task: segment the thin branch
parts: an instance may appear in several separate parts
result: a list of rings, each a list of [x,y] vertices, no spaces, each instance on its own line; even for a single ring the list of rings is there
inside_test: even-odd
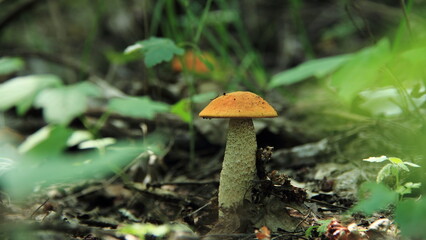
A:
[[[41,3],[42,1],[33,0],[29,0],[27,1],[22,3],[17,6],[13,9],[8,12],[7,16],[0,20],[0,31],[15,20],[15,19],[19,17],[24,13],[32,9],[36,6],[36,3]]]

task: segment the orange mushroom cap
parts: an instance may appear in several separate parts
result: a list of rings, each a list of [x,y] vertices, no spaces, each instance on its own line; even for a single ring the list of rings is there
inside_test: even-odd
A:
[[[277,113],[270,104],[266,102],[263,98],[253,93],[245,91],[239,91],[225,94],[212,100],[199,114],[200,117],[209,118],[267,118],[278,117]]]

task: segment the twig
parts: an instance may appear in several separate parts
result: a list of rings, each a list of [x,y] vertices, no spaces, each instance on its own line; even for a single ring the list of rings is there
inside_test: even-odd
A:
[[[35,214],[48,202],[49,198],[47,198],[35,211],[31,214],[30,219],[32,219]]]
[[[255,236],[255,234],[251,233],[247,234],[243,234],[241,233],[239,234],[215,234],[202,236],[201,239],[206,240],[223,239],[230,239],[228,238],[235,239],[246,239],[248,238],[253,239]]]
[[[341,206],[334,205],[329,203],[313,199],[307,199],[305,201],[307,202],[311,202],[319,204],[330,208],[334,208],[339,209],[348,210],[349,208]]]
[[[188,214],[186,217],[189,217],[195,214],[203,209],[208,206],[212,204],[213,203],[209,202],[207,203],[194,211]]]
[[[164,182],[152,183],[148,183],[147,186],[148,188],[151,187],[155,188],[160,187],[166,185],[174,185],[178,186],[193,185],[209,185],[207,184],[219,185],[219,181],[215,180],[211,180],[207,181],[201,181],[195,182],[191,181],[185,182]]]

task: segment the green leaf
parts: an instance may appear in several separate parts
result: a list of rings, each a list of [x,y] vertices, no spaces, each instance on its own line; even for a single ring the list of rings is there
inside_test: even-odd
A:
[[[191,115],[189,103],[190,105],[190,103],[188,98],[184,98],[179,101],[171,106],[170,112],[180,117],[184,122],[189,123],[191,120]],[[206,102],[211,100],[217,96],[214,92],[207,92],[209,93],[205,93],[194,95],[192,98],[194,103],[201,103]]]
[[[392,168],[394,168],[393,164],[389,163],[390,164],[387,164],[383,167],[380,170],[377,175],[376,182],[379,183],[383,181],[383,179],[392,175]]]
[[[314,77],[321,78],[334,71],[350,59],[351,59],[352,55],[346,54],[348,55],[342,55],[324,58],[312,60],[303,63],[296,67],[279,73],[273,76],[268,86],[269,89],[276,87],[284,85],[290,85],[301,81],[310,77]]]
[[[396,192],[401,195],[403,195],[411,193],[411,188],[408,188],[404,186],[399,186],[395,189],[395,193]]]
[[[24,66],[24,62],[21,58],[13,57],[4,57],[0,58],[0,75],[4,75],[8,74],[21,70]]]
[[[184,122],[189,123],[191,120],[191,115],[190,111],[189,100],[187,99],[181,99],[181,100],[171,106],[170,112],[180,117]]]
[[[421,183],[418,183],[408,182],[404,184],[405,187],[413,189],[414,188],[419,188],[421,187]]]
[[[14,78],[0,85],[0,110],[6,110],[16,105],[18,114],[24,114],[29,108],[33,102],[37,94],[42,90],[50,87],[59,86],[62,84],[60,79],[56,76],[52,75],[31,75],[27,76]]]
[[[366,159],[363,159],[363,161],[374,162],[382,162],[388,160],[388,157],[387,157],[383,155],[379,157],[370,157]]]
[[[317,232],[321,235],[326,233],[329,225],[332,221],[332,219],[327,219],[329,220],[319,220],[317,221],[321,224],[317,230]]]
[[[358,212],[362,212],[369,215],[379,210],[386,208],[388,205],[396,203],[398,199],[398,194],[385,186],[386,185],[371,182],[367,182],[360,185],[359,196],[360,200],[356,206],[351,211]]]
[[[361,91],[369,87],[374,85],[376,79],[382,67],[391,60],[391,56],[390,44],[387,39],[383,39],[374,46],[366,48],[358,52],[354,55],[339,69],[332,76],[331,86],[336,88],[340,97],[348,103]]]
[[[44,117],[48,123],[56,124],[67,125],[76,117],[85,112],[87,108],[87,100],[89,96],[99,96],[101,91],[93,84],[89,82],[84,82],[73,85],[56,88],[43,90],[37,97],[35,102],[35,106],[43,109]]]
[[[407,237],[411,237],[414,239],[422,239],[426,238],[426,220],[425,216],[426,210],[426,201],[424,198],[418,201],[412,200],[405,200],[401,202],[396,206],[395,213],[395,220],[399,227],[403,236]]]
[[[171,61],[174,55],[181,55],[184,53],[184,49],[177,47],[173,41],[169,39],[165,38],[160,38],[152,37],[146,40],[140,41],[126,48],[125,53],[141,52],[144,56],[144,61],[147,67],[152,67],[162,62],[166,62]]]
[[[403,161],[399,158],[393,157],[389,157],[388,160],[393,163],[396,164],[403,164]]]
[[[311,238],[312,236],[313,230],[318,228],[320,226],[313,225],[315,226],[310,226],[305,232],[305,237],[307,238]]]
[[[170,107],[168,104],[151,100],[149,97],[145,96],[146,97],[137,97],[117,98],[113,99],[109,102],[108,109],[113,112],[123,115],[133,117],[139,117],[149,119],[153,119],[157,113],[165,112],[169,111]]]
[[[404,164],[409,166],[412,167],[419,167],[421,166],[410,162],[403,162]]]
[[[43,156],[55,156],[59,154],[66,148],[68,138],[72,135],[72,130],[68,128],[61,126],[55,126],[49,125],[42,128],[33,134],[28,137],[19,147],[20,152],[30,156],[42,157]]]

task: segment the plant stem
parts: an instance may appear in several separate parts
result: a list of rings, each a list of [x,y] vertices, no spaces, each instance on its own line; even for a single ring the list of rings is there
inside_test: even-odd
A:
[[[204,9],[200,22],[198,26],[197,31],[193,40],[195,42],[193,43],[198,43],[201,36],[201,35],[204,25],[206,18],[211,6],[212,2],[212,0],[208,0]]]

